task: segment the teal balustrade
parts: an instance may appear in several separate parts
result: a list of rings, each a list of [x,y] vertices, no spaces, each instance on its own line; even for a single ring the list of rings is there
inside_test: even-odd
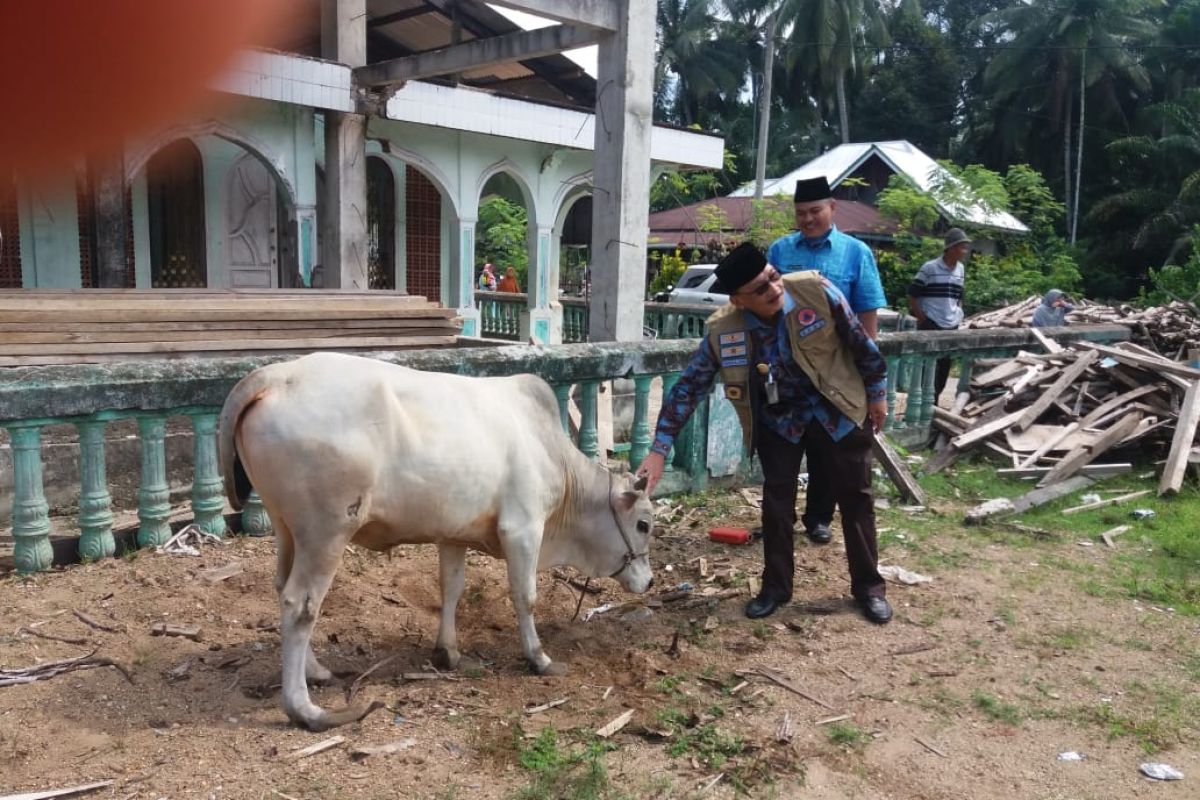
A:
[[[518,341],[520,337],[521,314],[528,306],[528,295],[520,293],[475,291],[475,301],[480,311],[481,327],[481,335],[485,338],[490,338],[513,341]]]
[[[563,340],[564,344],[582,343],[587,341],[589,320],[586,300],[575,298],[561,298],[560,302],[563,308]]]
[[[53,554],[49,538],[50,527],[48,503],[45,498],[42,479],[43,475],[41,456],[41,427],[37,425],[9,427],[14,469],[14,493],[12,534],[14,539],[14,562],[17,570],[24,573],[50,569]]]
[[[194,438],[194,473],[192,489],[192,506],[195,524],[206,533],[217,536],[224,536],[227,528],[224,516],[224,487],[219,471],[217,451],[217,433],[218,415],[213,413],[197,413],[192,415]]]
[[[168,417],[191,417],[195,433],[191,510],[196,523],[213,532],[223,530],[217,505],[220,495],[214,445],[216,415],[233,385],[253,369],[293,357],[275,356],[189,360],[132,361],[112,364],[0,369],[0,393],[5,397],[0,424],[10,432],[14,466],[13,536],[16,567],[23,572],[43,571],[51,566],[50,528],[41,457],[41,429],[48,424],[75,424],[80,434],[79,551],[87,559],[113,554],[112,510],[104,467],[104,429],[107,421],[131,417],[138,419],[142,462],[138,515],[138,544],[157,545],[169,537],[169,506],[164,439]],[[634,379],[634,417],[628,449],[634,465],[643,460],[651,442],[653,419],[649,399],[654,378],[661,377],[665,397],[695,350],[695,341],[666,339],[633,343],[573,344],[554,347],[458,348],[424,351],[398,351],[375,354],[380,360],[424,370],[476,375],[539,374],[554,387],[561,421],[567,430],[571,386],[580,386],[581,421],[578,447],[590,457],[600,458],[595,408],[599,384],[618,378]],[[964,383],[976,358],[1014,355],[1019,349],[1038,346],[1028,330],[906,332],[881,335],[879,344],[893,376],[888,395],[889,409],[895,409],[897,383],[910,388],[909,409],[904,420],[892,419],[891,435],[908,445],[928,439],[933,400],[931,386],[935,359],[950,356],[961,361]],[[701,406],[678,439],[659,491],[666,493],[702,489],[708,482],[708,416]],[[1110,342],[1128,338],[1128,330],[1120,326],[1076,326],[1054,337],[1065,344],[1079,339]],[[242,515],[242,528],[246,533],[270,534],[270,519],[257,495],[251,492]],[[667,316],[662,324],[687,333],[689,324]],[[583,314],[575,315],[577,330],[586,332]],[[745,480],[745,470],[730,480]]]
[[[82,560],[95,560],[113,555],[115,551],[115,541],[112,530],[114,518],[111,508],[111,496],[108,490],[106,471],[104,436],[105,422],[92,419],[77,423],[76,427],[79,433],[81,472],[81,488],[78,520],[81,533],[77,550]]]

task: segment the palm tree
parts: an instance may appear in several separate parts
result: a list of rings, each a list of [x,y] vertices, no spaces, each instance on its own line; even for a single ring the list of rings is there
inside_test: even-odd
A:
[[[1068,204],[1070,241],[1076,240],[1083,157],[1083,136],[1087,123],[1087,90],[1100,87],[1106,91],[1099,98],[1108,110],[1120,113],[1120,103],[1115,90],[1122,81],[1145,93],[1150,87],[1149,75],[1128,45],[1152,39],[1154,24],[1144,17],[1151,7],[1161,5],[1161,0],[1027,0],[1018,5],[985,15],[976,23],[1009,41],[996,55],[984,72],[985,83],[992,87],[992,105],[1006,116],[1035,114],[1048,117],[1051,129],[1063,135],[1064,196]],[[1073,198],[1071,181],[1072,112],[1078,103]]]
[[[842,143],[850,142],[849,116],[846,95],[846,77],[855,75],[862,67],[870,48],[884,46],[887,42],[887,32],[879,0],[778,0],[777,11],[781,25],[791,27],[791,38],[788,55],[789,64],[821,92],[833,87],[835,94]]]
[[[1124,220],[1133,220],[1137,225],[1129,243],[1136,249],[1165,253],[1163,263],[1169,263],[1194,242],[1194,228],[1200,221],[1200,89],[1185,90],[1178,100],[1161,103],[1146,109],[1145,129],[1159,132],[1158,136],[1144,135],[1128,137],[1112,143],[1108,148],[1116,163],[1122,183],[1130,188],[1102,200],[1092,210],[1091,217],[1110,229],[1119,228]]]
[[[657,11],[657,50],[655,84],[655,108],[673,122],[684,125],[698,124],[702,106],[710,97],[739,92],[743,83],[747,63],[735,47],[731,47],[723,37],[724,31],[721,21],[713,14],[711,0],[659,0]]]

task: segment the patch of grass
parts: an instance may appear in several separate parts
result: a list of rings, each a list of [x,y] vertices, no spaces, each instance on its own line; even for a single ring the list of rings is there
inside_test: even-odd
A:
[[[974,706],[981,711],[991,720],[1014,726],[1020,725],[1023,716],[1020,711],[1015,705],[1004,702],[994,695],[976,689],[972,696]]]
[[[995,617],[1003,622],[1006,626],[1011,627],[1015,626],[1017,622],[1016,609],[1006,603],[999,606],[994,611]]]
[[[594,741],[578,748],[560,741],[558,734],[553,728],[545,728],[532,742],[520,749],[517,763],[531,775],[531,783],[514,794],[514,800],[628,800],[628,796],[616,790],[611,783],[605,763],[605,754],[617,748],[613,743]]]
[[[1044,640],[1047,646],[1062,650],[1080,650],[1089,644],[1096,637],[1097,632],[1088,628],[1075,628],[1069,627],[1055,630],[1047,634]]]
[[[1193,652],[1185,657],[1182,662],[1182,668],[1188,676],[1193,682],[1200,682],[1200,652]]]
[[[774,636],[775,630],[763,620],[759,619],[754,621],[751,627],[751,632],[753,636],[761,641],[766,641]]]
[[[865,745],[869,737],[865,731],[851,723],[841,722],[831,725],[827,730],[827,735],[831,743],[857,749]]]
[[[656,681],[653,685],[656,690],[673,698],[680,698],[684,693],[678,688],[686,678],[682,675],[667,675]]]
[[[710,769],[720,768],[729,759],[742,753],[745,748],[744,741],[739,737],[722,732],[715,724],[710,723],[690,729],[678,729],[667,747],[665,752],[674,759],[683,756],[693,757]]]
[[[477,665],[472,665],[465,668],[462,673],[465,678],[472,679],[479,679],[484,677],[486,673],[485,669],[481,666]]]

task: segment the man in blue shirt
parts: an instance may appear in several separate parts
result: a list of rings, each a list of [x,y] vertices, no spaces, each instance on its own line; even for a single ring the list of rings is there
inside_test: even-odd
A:
[[[804,270],[816,270],[838,288],[848,301],[850,307],[872,340],[877,338],[877,310],[887,304],[874,255],[864,243],[837,230],[832,221],[837,203],[826,178],[820,177],[796,181],[794,204],[797,232],[781,237],[772,244],[767,255],[768,262],[783,274]],[[811,467],[819,459],[810,458],[809,477],[805,512],[802,518],[808,539],[816,544],[827,544],[832,538],[830,527],[835,507],[834,494],[827,475]]]

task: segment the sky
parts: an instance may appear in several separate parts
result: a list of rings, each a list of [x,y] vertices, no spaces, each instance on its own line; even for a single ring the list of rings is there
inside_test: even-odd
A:
[[[557,25],[557,22],[523,12],[489,4],[490,8],[509,19],[526,30],[530,30]],[[584,68],[586,72],[594,78],[597,76],[597,46],[594,45],[565,52],[562,54]]]

